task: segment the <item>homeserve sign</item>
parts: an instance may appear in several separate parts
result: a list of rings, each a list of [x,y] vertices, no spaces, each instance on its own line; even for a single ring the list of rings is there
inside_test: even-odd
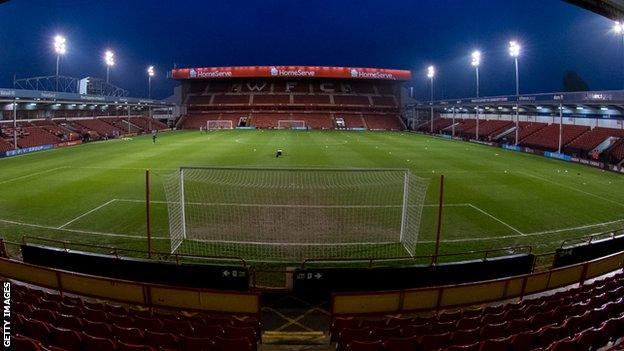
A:
[[[378,79],[396,80],[395,79],[394,75],[389,73],[373,72],[361,72],[356,69],[352,69],[351,72],[351,76],[354,78]]]
[[[271,76],[276,76],[297,77],[314,77],[315,75],[315,71],[305,70],[300,69],[296,70],[283,70],[279,69],[276,67],[272,67],[271,66],[270,71]]]
[[[223,78],[232,77],[232,72],[230,71],[200,71],[193,69],[192,68],[189,72],[189,77],[192,78]]]

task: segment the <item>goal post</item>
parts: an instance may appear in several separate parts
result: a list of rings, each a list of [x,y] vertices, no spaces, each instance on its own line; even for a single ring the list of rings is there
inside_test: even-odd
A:
[[[229,129],[233,129],[233,122],[230,120],[210,120],[206,121],[206,130],[210,130]]]
[[[426,180],[415,176],[407,170],[398,169],[234,168],[207,168],[185,167],[171,175],[165,184],[169,216],[169,228],[172,253],[209,256],[235,256],[254,261],[279,262],[300,262],[306,259],[343,259],[384,258],[414,256],[417,244],[422,210],[428,184]]]
[[[278,129],[306,129],[306,124],[304,120],[278,120]]]

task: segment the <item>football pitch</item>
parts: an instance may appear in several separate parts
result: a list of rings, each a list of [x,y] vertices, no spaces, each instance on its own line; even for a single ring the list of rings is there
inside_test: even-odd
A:
[[[429,179],[429,186],[424,206],[416,255],[432,254],[436,228],[440,174],[445,176],[445,205],[443,213],[441,254],[529,244],[538,253],[551,251],[567,239],[624,227],[624,176],[613,173],[533,155],[518,153],[481,145],[400,132],[280,131],[237,131],[233,130],[202,134],[198,131],[163,132],[154,145],[150,136],[141,136],[126,140],[114,140],[52,150],[0,160],[0,237],[17,243],[24,235],[141,250],[146,250],[145,200],[145,169],[151,169],[152,227],[155,251],[170,251],[167,206],[163,182],[167,176],[183,166],[203,166],[407,168],[416,176]],[[276,149],[284,150],[284,158],[275,158]]]

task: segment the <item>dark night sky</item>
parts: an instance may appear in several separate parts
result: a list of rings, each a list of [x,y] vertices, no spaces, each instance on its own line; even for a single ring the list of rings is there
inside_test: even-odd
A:
[[[474,95],[474,73],[470,65],[470,53],[478,47],[483,53],[482,95],[512,94],[514,90],[513,60],[507,54],[507,41],[516,38],[524,45],[521,60],[521,92],[532,93],[561,90],[563,71],[574,69],[589,83],[591,89],[619,89],[623,86],[622,43],[611,31],[612,21],[557,0],[316,0],[239,0],[235,1],[183,0],[122,1],[108,0],[13,0],[0,6],[0,87],[10,87],[14,73],[19,77],[54,74],[55,60],[50,41],[57,32],[68,38],[68,54],[62,59],[61,74],[75,76],[106,76],[101,54],[107,48],[114,49],[118,62],[112,73],[112,82],[130,90],[132,96],[147,96],[146,66],[153,63],[159,71],[153,86],[155,97],[164,98],[170,94],[175,83],[165,78],[165,71],[174,66],[269,65],[322,65],[402,68],[414,70],[414,86],[418,97],[429,99],[425,71],[427,64],[436,64],[439,73],[436,84],[436,98],[466,97]]]

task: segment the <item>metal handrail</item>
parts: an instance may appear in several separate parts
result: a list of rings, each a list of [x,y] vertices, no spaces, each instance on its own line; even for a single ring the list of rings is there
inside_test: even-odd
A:
[[[369,267],[373,267],[374,263],[384,261],[416,261],[420,259],[432,259],[433,255],[423,255],[419,256],[409,256],[387,257],[378,257],[354,259],[350,258],[317,258],[305,259],[301,264],[301,268],[305,268],[306,264],[313,263],[331,262],[344,263],[368,262]],[[450,253],[438,255],[438,258],[443,257],[454,257],[466,255],[483,254],[482,260],[484,260],[490,257],[490,253],[497,252],[506,252],[516,253],[524,249],[528,250],[528,254],[532,252],[532,247],[528,245],[519,245],[519,246],[491,249],[478,250],[456,253]]]
[[[111,250],[110,254],[115,256],[116,258],[120,258],[120,252],[137,253],[148,255],[147,251],[132,249],[118,248],[110,246],[101,245],[86,243],[72,242],[64,240],[60,240],[45,238],[30,236],[22,236],[22,243],[27,245],[27,239],[32,239],[50,243],[62,244],[64,250],[69,251],[68,245],[72,245],[80,247],[106,249]],[[206,260],[231,261],[237,261],[244,267],[248,266],[246,260],[241,257],[235,256],[211,256],[182,254],[158,251],[152,251],[152,255],[168,258],[169,257],[174,257],[176,264],[180,264],[183,258]],[[164,260],[168,261],[170,260],[166,259]]]

